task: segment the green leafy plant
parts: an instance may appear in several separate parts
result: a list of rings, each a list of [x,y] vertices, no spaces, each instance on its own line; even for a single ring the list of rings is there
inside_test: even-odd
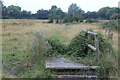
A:
[[[54,39],[49,39],[48,42],[50,44],[51,48],[49,51],[49,52],[57,54],[65,54],[66,50],[66,46],[59,41],[60,40]]]
[[[111,29],[118,30],[119,29],[119,25],[117,24],[120,22],[119,18],[118,20],[112,20],[108,22],[104,22],[101,24],[102,28],[107,29]]]
[[[86,23],[96,23],[100,21],[97,19],[88,19],[87,18]]]

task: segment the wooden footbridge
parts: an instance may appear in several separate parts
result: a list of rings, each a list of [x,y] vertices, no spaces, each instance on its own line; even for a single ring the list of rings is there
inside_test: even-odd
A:
[[[99,66],[87,66],[83,64],[73,62],[73,61],[68,60],[64,58],[54,58],[52,59],[46,60],[45,65],[46,69],[50,69],[54,71],[55,73],[54,72],[53,77],[57,78],[92,78],[92,79],[93,80],[93,78],[96,78],[98,77],[96,73],[99,68]],[[96,53],[95,58],[98,63],[99,59],[99,52],[98,37],[97,39],[98,34],[94,32],[91,32],[86,30],[82,30],[82,31],[87,33],[88,35],[88,39],[91,40],[91,36],[92,34],[95,38],[95,44],[94,46],[90,44],[88,44],[88,47],[92,49]],[[87,80],[89,79],[85,79]]]

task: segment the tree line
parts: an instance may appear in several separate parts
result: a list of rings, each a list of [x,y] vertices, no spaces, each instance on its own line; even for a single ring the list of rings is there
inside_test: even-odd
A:
[[[37,13],[32,14],[31,11],[21,10],[21,7],[19,6],[9,5],[11,6],[6,7],[1,0],[0,1],[1,6],[2,4],[2,18],[5,19],[49,19],[51,23],[52,22],[54,21],[52,20],[55,20],[57,24],[58,20],[64,20],[64,22],[71,22],[75,21],[77,22],[81,21],[85,19],[107,19],[107,20],[111,19],[115,18],[114,19],[118,18],[119,14],[119,10],[120,10],[118,7],[104,7],[100,9],[97,11],[89,11],[85,13],[85,11],[80,8],[77,4],[72,3],[69,7],[67,12],[63,12],[61,8],[59,8],[55,5],[54,5],[48,10],[41,9],[36,12]]]

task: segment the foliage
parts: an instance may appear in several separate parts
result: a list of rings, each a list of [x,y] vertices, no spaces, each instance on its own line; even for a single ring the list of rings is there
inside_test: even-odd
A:
[[[79,34],[74,38],[73,39],[69,46],[67,50],[69,52],[66,54],[78,57],[81,56],[85,56],[87,53],[87,48],[88,50],[87,46],[88,40],[86,39],[86,35],[88,34],[81,32],[79,33],[81,34]]]
[[[48,51],[51,53],[59,54],[63,54],[62,55],[66,53],[66,46],[59,41],[60,40],[54,39],[48,39],[48,42],[51,47],[52,48]]]
[[[7,7],[7,13],[10,15],[7,15],[11,18],[15,17],[16,18],[20,18],[21,7],[12,5]]]
[[[95,23],[100,21],[97,19],[88,19],[87,18],[86,23]]]
[[[47,10],[40,9],[42,10],[38,10],[36,14],[36,17],[39,19],[48,19],[49,11]]]
[[[87,11],[89,12],[85,13],[85,19],[94,19],[98,18],[98,16],[97,12],[93,11],[94,12]]]
[[[88,38],[88,36],[85,32],[81,32],[77,35],[76,36],[76,37],[72,39],[71,43],[68,45],[67,46],[62,44],[59,40],[55,39],[49,39],[48,42],[52,47],[48,52],[52,53],[53,54],[61,55],[65,55],[69,57],[77,59],[77,61],[86,65],[95,65],[97,64],[101,66],[98,72],[98,75],[104,77],[109,76],[105,73],[107,73],[106,70],[110,71],[109,72],[109,75],[116,76],[118,70],[117,69],[117,58],[116,54],[117,54],[115,50],[112,47],[112,46],[105,38],[101,33],[98,33],[99,47],[100,62],[97,62],[96,64],[95,58],[93,60],[94,55],[95,56],[94,51],[93,51],[89,48],[88,48],[87,44],[89,43],[93,45],[94,45],[95,42],[94,39],[93,35],[90,42],[87,38]],[[116,62],[116,63],[114,62],[115,60]],[[92,31],[91,29],[90,31]]]
[[[89,48],[88,48],[87,44],[89,43],[93,45],[94,45],[95,41],[94,42],[94,38],[92,35],[92,40],[90,41],[88,40],[87,33],[83,32],[81,32],[74,38],[73,39],[69,45],[67,46],[63,45],[59,40],[55,39],[48,39],[48,43],[50,44],[52,48],[51,49],[52,53],[56,53],[63,54],[68,53],[66,54],[71,55],[77,57],[84,57],[89,54],[93,54],[94,52]],[[113,50],[112,47],[108,41],[104,38],[102,34],[98,33],[100,35],[98,36],[99,42],[99,49],[101,53],[109,53],[109,50]]]
[[[41,31],[39,31],[35,33],[35,37],[33,41],[32,45],[30,49],[31,49],[31,52],[29,56],[30,56],[29,59],[30,64],[34,64],[30,66],[32,67],[29,67],[27,70],[27,71],[19,73],[19,75],[18,76],[22,78],[26,77],[27,78],[52,78],[51,74],[52,74],[51,70],[49,70],[44,67],[45,65],[45,59],[47,55],[47,50],[49,49],[49,45],[48,44],[45,40],[45,34]]]
[[[52,78],[52,71],[51,70],[45,69],[44,65],[45,67],[45,63],[42,59],[38,64],[33,65],[31,68],[26,71],[19,74],[18,77],[23,78]]]
[[[89,48],[88,48],[87,44],[89,43],[93,45],[94,45],[95,41],[94,42],[94,38],[93,36],[91,41],[88,41],[87,36],[87,34],[83,32],[80,32],[72,41],[69,46],[67,50],[69,52],[66,54],[71,55],[77,57],[84,57],[89,54],[93,55],[91,54],[95,53]],[[101,53],[109,53],[110,50],[114,50],[113,49],[109,42],[104,38],[102,34],[99,33],[98,40],[99,38],[99,49]]]
[[[120,19],[120,14],[113,14],[110,18],[114,20]]]
[[[43,32],[40,31],[35,33],[35,37],[33,41],[33,44],[31,49],[32,49],[31,57],[30,58],[32,63],[38,63],[45,58],[44,57],[44,56],[46,52],[45,47],[44,49],[45,45],[44,43],[45,41],[45,36]]]
[[[80,9],[77,5],[77,4],[72,3],[69,7],[68,10],[68,14],[72,14],[75,15],[79,14],[80,15],[84,14],[84,11]]]
[[[99,63],[100,67],[100,69],[98,71],[98,75],[101,77],[108,77],[112,76],[113,77],[117,77],[118,73],[118,57],[115,57],[118,55],[113,54],[113,51],[111,54],[111,52],[107,54],[102,54],[102,56]],[[114,53],[118,54],[118,53],[114,51]]]
[[[119,9],[120,8],[115,7],[111,8],[109,7],[105,7],[101,8],[98,12],[99,18],[110,19],[110,18],[113,14],[117,14]]]
[[[53,5],[49,11],[49,16],[48,16],[50,20],[56,20],[56,24],[58,20],[63,19],[63,18],[65,15],[65,13],[59,8],[56,7],[58,6]]]
[[[101,8],[98,12],[93,11],[93,12],[88,11],[87,13],[83,12],[85,11],[81,9],[77,4],[73,3],[69,6],[68,11],[67,13],[62,11],[63,10],[59,8],[55,5],[52,6],[50,10],[45,10],[43,9],[39,10],[34,14],[33,14],[29,11],[23,10],[22,12],[21,7],[12,5],[8,6],[9,7],[4,6],[2,1],[1,0],[2,8],[2,15],[3,13],[2,18],[5,19],[49,19],[56,20],[57,23],[58,21],[59,20],[64,19],[64,22],[71,22],[75,21],[78,22],[84,19],[98,19],[96,18],[105,19],[111,19],[111,18],[114,14],[118,14],[118,12],[119,8],[115,7],[105,7]],[[71,17],[70,14],[71,16],[72,14],[72,18],[68,18]],[[69,20],[70,19],[72,20]]]
[[[54,22],[53,19],[51,19],[47,22],[49,23],[53,23]]]
[[[23,10],[22,12],[21,10],[20,16],[24,19],[28,18],[29,19],[33,17],[31,17],[32,15],[30,11]]]
[[[83,18],[84,11],[81,9],[75,4],[71,4],[68,9],[68,14],[66,14],[66,16],[64,18],[64,22],[72,22],[76,21],[76,22],[80,21],[80,23],[82,19],[83,21],[84,16]]]
[[[119,28],[118,22],[120,21],[119,19],[117,20],[112,20],[108,22],[105,22],[101,24],[102,28],[109,29],[111,29],[118,30]]]
[[[64,18],[64,22],[73,22],[74,18],[72,14],[67,14]]]

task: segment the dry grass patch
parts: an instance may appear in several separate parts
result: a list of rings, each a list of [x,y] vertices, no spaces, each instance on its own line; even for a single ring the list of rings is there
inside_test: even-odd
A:
[[[53,38],[51,37],[59,39],[62,43],[67,44],[71,43],[70,42],[76,34],[77,35],[80,31],[80,29],[93,29],[95,31],[102,32],[100,33],[104,34],[105,30],[104,30],[99,27],[99,23],[93,24],[82,24],[84,23],[78,24],[73,24],[69,25],[63,24],[56,24],[42,23],[47,21],[43,20],[16,20],[12,19],[14,20],[3,20],[3,26],[5,26],[6,27],[2,27],[2,34],[3,54],[4,54],[3,57],[4,64],[9,65],[11,64],[8,64],[13,62],[8,60],[10,60],[14,58],[12,57],[7,57],[9,56],[8,54],[10,53],[18,55],[16,58],[19,58],[21,62],[19,63],[22,64],[22,62],[26,62],[23,60],[27,57],[22,58],[24,57],[21,56],[26,55],[24,56],[29,55],[30,51],[27,49],[29,48],[34,37],[34,33],[39,30],[44,31],[47,38]],[[113,41],[111,41],[112,44],[114,48],[117,48],[118,40],[118,34],[115,32],[114,31]],[[8,77],[12,75],[7,75],[4,77]]]

